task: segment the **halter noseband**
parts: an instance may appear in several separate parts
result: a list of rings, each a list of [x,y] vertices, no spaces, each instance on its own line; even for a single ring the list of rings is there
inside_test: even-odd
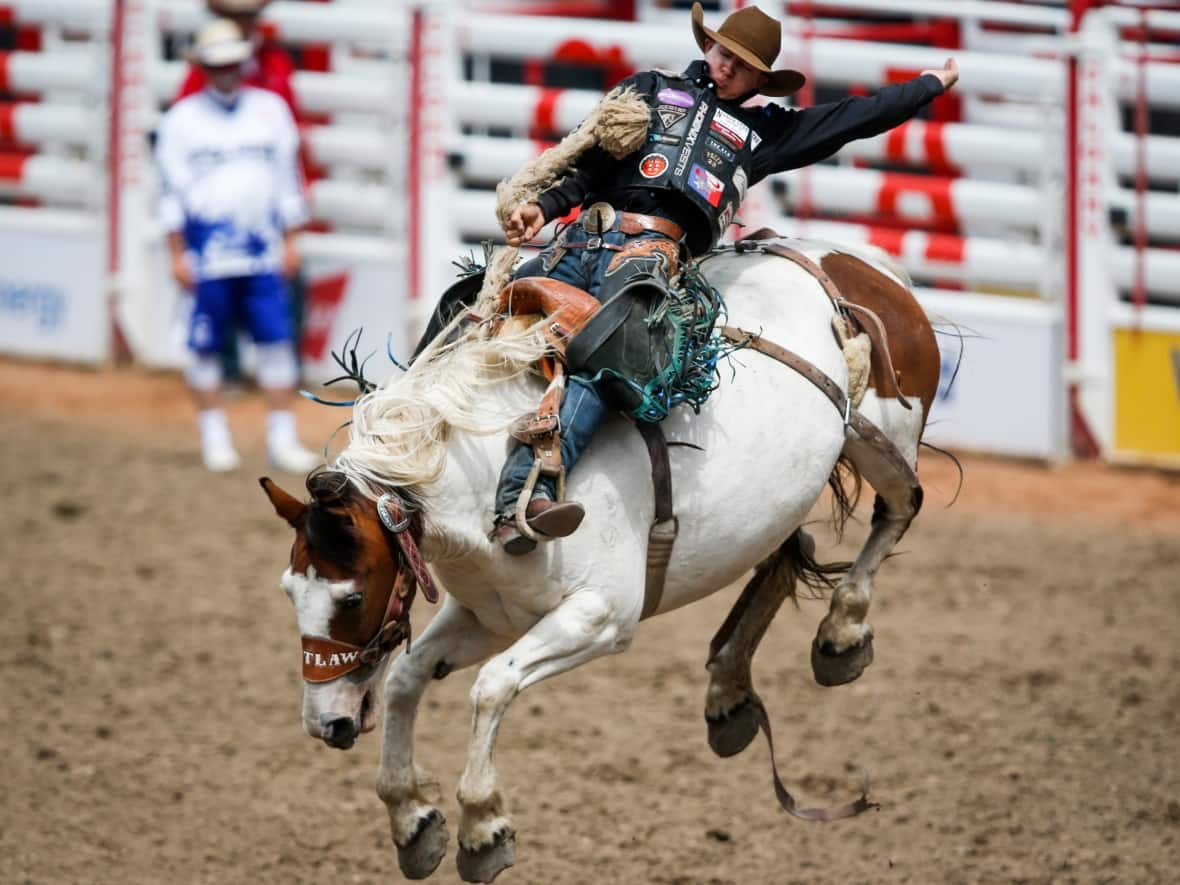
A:
[[[397,497],[386,492],[377,500],[376,507],[380,522],[396,541],[403,565],[399,567],[381,624],[375,635],[362,647],[328,638],[301,636],[303,652],[303,679],[311,683],[323,683],[333,681],[363,666],[376,665],[388,654],[410,638],[409,610],[417,587],[421,586],[424,597],[431,603],[437,603],[438,593],[413,536],[409,530],[412,518],[400,508]]]

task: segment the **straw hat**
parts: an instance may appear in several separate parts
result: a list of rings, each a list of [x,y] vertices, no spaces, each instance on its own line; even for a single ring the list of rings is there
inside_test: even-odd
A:
[[[208,23],[198,32],[195,43],[189,56],[192,61],[204,67],[225,67],[244,62],[252,56],[254,51],[253,46],[244,36],[236,24],[228,19],[217,19]]]
[[[773,70],[772,66],[781,50],[781,27],[779,22],[752,6],[741,9],[730,15],[716,32],[703,25],[704,14],[700,2],[693,4],[691,16],[693,33],[699,47],[704,51],[706,38],[722,45],[753,68],[767,75],[767,81],[758,91],[766,96],[778,97],[792,94],[802,86],[807,78],[799,71],[788,69]]]

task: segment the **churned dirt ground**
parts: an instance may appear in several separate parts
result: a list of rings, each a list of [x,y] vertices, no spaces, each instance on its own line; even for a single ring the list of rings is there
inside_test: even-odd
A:
[[[946,509],[958,479],[945,459],[927,453],[922,466],[927,506],[880,577],[873,609],[877,660],[857,684],[823,690],[811,678],[807,651],[824,604],[808,600],[784,608],[756,657],[756,681],[775,725],[780,771],[806,804],[831,804],[853,797],[866,767],[881,809],[853,820],[818,826],[789,819],[772,798],[767,748],[761,738],[736,759],[718,760],[707,750],[702,712],[707,644],[738,588],[644,625],[631,651],[535,687],[518,699],[501,732],[498,758],[518,830],[518,864],[497,880],[504,883],[1173,883],[1180,872],[1180,476],[1076,464],[1053,467],[965,456],[966,480],[957,504]],[[276,583],[287,557],[290,531],[274,517],[254,480],[263,471],[258,399],[244,395],[229,408],[247,467],[233,476],[208,476],[199,464],[192,414],[178,377],[131,370],[82,371],[0,360],[0,558],[0,676],[4,714],[0,759],[0,883],[251,883],[381,883],[401,881],[383,809],[372,788],[378,752],[374,734],[345,754],[310,741],[301,731],[298,639],[289,605]],[[453,837],[458,819],[453,794],[467,736],[469,671],[434,685],[419,718],[418,760],[439,778]],[[346,415],[301,403],[303,438],[318,445]],[[846,557],[864,535],[864,520],[838,548],[821,531],[821,553]],[[433,881],[456,883],[453,847]]]

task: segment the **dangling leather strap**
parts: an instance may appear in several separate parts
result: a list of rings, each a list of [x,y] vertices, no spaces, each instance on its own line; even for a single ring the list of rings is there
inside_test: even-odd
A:
[[[650,422],[638,421],[636,426],[645,442],[651,463],[655,505],[654,519],[649,531],[645,583],[645,593],[641,619],[646,619],[657,612],[663,594],[668,564],[678,532],[678,521],[673,511],[672,486],[668,448],[666,440],[659,425]]]

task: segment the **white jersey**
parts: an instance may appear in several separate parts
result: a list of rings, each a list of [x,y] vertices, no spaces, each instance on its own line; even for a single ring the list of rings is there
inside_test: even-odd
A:
[[[263,90],[244,87],[231,107],[224,105],[206,90],[180,100],[163,117],[158,132],[156,155],[162,178],[160,213],[165,232],[181,231],[194,261],[196,280],[255,275],[281,269],[283,231],[305,223],[307,215],[298,163],[298,132],[287,105],[279,96]]]

